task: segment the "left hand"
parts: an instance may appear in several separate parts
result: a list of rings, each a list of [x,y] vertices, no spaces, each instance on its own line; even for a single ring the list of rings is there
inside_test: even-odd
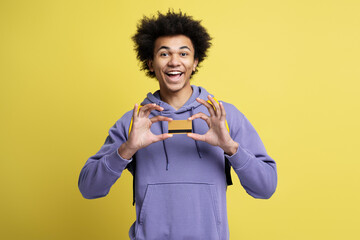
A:
[[[207,115],[201,112],[193,115],[187,120],[193,120],[199,118],[205,120],[209,127],[208,132],[203,135],[198,134],[194,133],[189,133],[186,135],[195,140],[202,141],[206,142],[214,146],[218,146],[223,149],[226,154],[231,155],[235,154],[238,148],[238,144],[232,139],[227,129],[226,124],[226,114],[225,109],[222,103],[218,104],[209,94],[207,98],[211,101],[212,105],[206,101],[202,99],[198,98],[195,100],[202,104],[209,110],[210,116]]]

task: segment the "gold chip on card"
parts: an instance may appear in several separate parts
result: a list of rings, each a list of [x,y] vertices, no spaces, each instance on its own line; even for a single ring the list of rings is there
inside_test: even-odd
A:
[[[182,134],[191,133],[192,131],[192,121],[190,120],[173,120],[169,122],[168,123],[168,133],[173,134]]]

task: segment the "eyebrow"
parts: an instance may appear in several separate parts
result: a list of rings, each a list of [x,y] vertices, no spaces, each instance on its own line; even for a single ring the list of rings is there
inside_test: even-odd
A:
[[[161,46],[157,51],[157,52],[161,50],[162,49],[170,50],[170,47],[166,46]],[[189,49],[187,50],[191,51],[189,47],[187,46],[183,46],[178,49]]]

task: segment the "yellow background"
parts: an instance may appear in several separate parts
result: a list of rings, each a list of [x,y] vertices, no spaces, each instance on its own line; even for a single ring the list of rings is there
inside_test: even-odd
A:
[[[231,239],[359,239],[360,167],[359,159],[360,85],[360,2],[356,0],[311,0],[293,1],[289,0],[177,1],[79,1],[31,1],[1,0],[0,5],[0,103],[1,110],[0,175],[0,239],[127,239],[128,230],[135,217],[135,209],[132,205],[132,176],[126,171],[115,184],[107,197],[95,200],[83,199],[77,187],[78,175],[87,159],[98,151],[106,138],[108,129],[127,111],[142,100],[147,92],[158,90],[157,82],[140,72],[130,37],[134,34],[138,20],[143,16],[170,8],[181,9],[202,22],[214,39],[207,59],[191,83],[204,87],[219,99],[233,103],[245,114],[257,130],[269,154],[277,161],[279,178],[278,188],[271,200],[257,200],[246,195],[233,171],[234,186],[228,189],[228,210]]]

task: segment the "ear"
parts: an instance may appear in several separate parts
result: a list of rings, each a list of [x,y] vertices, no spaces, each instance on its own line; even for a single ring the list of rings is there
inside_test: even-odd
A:
[[[198,64],[198,60],[197,57],[194,61],[193,70],[194,73],[196,70],[196,68]]]
[[[153,68],[152,64],[152,60],[149,60],[148,59],[147,64],[151,73],[152,72],[154,71]]]

